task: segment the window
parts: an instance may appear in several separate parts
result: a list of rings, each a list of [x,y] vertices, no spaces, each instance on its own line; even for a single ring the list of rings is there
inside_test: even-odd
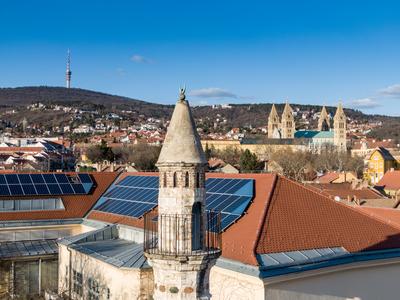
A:
[[[50,198],[48,199],[28,199],[6,200],[0,200],[0,211],[31,211],[52,210],[63,210],[65,209],[61,198]]]
[[[189,174],[187,171],[185,174],[185,187],[188,188],[189,186]]]
[[[98,300],[100,299],[99,292],[99,284],[97,280],[90,278],[89,277],[88,284],[88,299],[91,300]]]
[[[75,270],[73,270],[73,292],[78,295],[81,296],[83,295],[83,280],[82,273],[78,272]]]
[[[196,188],[200,188],[200,173],[197,172],[196,175]]]
[[[173,174],[173,187],[177,187],[177,175],[175,171]]]
[[[165,172],[163,175],[163,186],[164,188],[167,187],[167,175]]]

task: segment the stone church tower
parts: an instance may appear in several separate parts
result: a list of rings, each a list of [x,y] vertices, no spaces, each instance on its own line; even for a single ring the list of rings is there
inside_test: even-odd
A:
[[[279,116],[276,109],[275,105],[273,103],[271,110],[271,111],[268,117],[268,138],[279,138],[280,136],[279,131],[280,123]]]
[[[154,249],[149,249],[145,251],[148,260],[153,269],[155,285],[153,298],[157,300],[166,299],[208,299],[208,275],[211,267],[220,253],[220,250],[208,250],[206,243],[206,228],[207,218],[205,212],[205,171],[207,163],[191,112],[188,102],[185,98],[185,90],[181,89],[180,97],[175,107],[167,133],[157,164],[159,171],[158,222],[158,238]]]
[[[329,131],[331,126],[330,125],[330,118],[326,110],[325,106],[322,107],[324,108],[322,108],[318,122],[318,131]]]
[[[281,137],[284,139],[292,139],[294,138],[295,128],[295,123],[292,109],[288,103],[287,101],[286,103],[282,114],[281,121]]]
[[[346,133],[346,116],[343,110],[342,104],[340,103],[339,102],[334,118],[334,145],[336,146],[339,151],[345,151],[347,150]]]

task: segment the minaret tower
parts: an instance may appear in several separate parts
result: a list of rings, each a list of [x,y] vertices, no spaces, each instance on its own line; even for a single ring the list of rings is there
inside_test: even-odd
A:
[[[71,60],[70,59],[70,51],[68,48],[67,57],[66,74],[66,88],[70,88],[71,86],[71,77],[72,73],[70,67]]]
[[[324,108],[322,108],[318,122],[318,131],[329,131],[330,129],[330,118],[326,110],[325,106],[322,107]]]
[[[271,110],[271,111],[268,117],[268,138],[278,138],[279,136],[279,129],[280,123],[279,116],[276,109],[275,105],[273,103]]]
[[[295,128],[295,123],[293,113],[293,111],[288,102],[286,102],[283,113],[282,112],[281,123],[281,134],[282,138],[287,139],[292,139],[294,138]]]
[[[346,116],[343,109],[341,102],[340,102],[337,108],[334,118],[334,144],[340,152],[341,151],[346,151],[347,149],[346,132]]]
[[[208,276],[211,266],[221,252],[217,250],[210,251],[206,242],[206,229],[207,217],[205,211],[205,172],[207,163],[191,112],[188,101],[185,96],[185,90],[181,89],[179,99],[176,104],[161,152],[157,164],[159,170],[158,227],[157,243],[151,248],[145,248],[146,257],[153,268],[155,288],[153,298],[157,300],[180,299],[208,299],[209,295],[208,288]]]

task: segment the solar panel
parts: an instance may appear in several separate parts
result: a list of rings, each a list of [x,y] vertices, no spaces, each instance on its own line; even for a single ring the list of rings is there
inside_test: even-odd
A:
[[[128,176],[110,188],[98,202],[94,209],[100,211],[138,218],[143,217],[144,214],[151,210],[157,205],[158,195],[158,186],[159,176]],[[221,212],[221,228],[224,230],[242,216],[254,196],[253,179],[223,178],[210,178],[206,180],[206,211]]]
[[[89,174],[70,174],[56,173],[57,174],[48,173],[43,174],[35,173],[31,174],[26,173],[22,174],[0,174],[0,196],[21,196],[44,195],[59,195],[88,194],[94,185],[94,182]]]
[[[138,218],[142,217],[147,212],[157,206],[158,194],[158,177],[154,176],[128,176],[109,189],[99,201],[96,206],[95,210],[128,216]]]

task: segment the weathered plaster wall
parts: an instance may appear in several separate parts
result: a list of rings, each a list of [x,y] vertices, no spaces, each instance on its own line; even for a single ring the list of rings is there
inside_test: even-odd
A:
[[[117,268],[99,260],[75,251],[71,250],[72,255],[71,264],[72,268],[82,273],[83,279],[83,299],[88,299],[88,279],[92,278],[99,282],[100,286],[101,299],[106,299],[107,288],[110,289],[111,299],[116,300],[139,299],[152,299],[148,297],[153,293],[153,276],[151,270],[144,270]],[[69,272],[69,252],[66,246],[60,244],[59,249],[59,293],[68,293],[69,288],[69,275],[66,273]],[[73,299],[82,299],[75,295]]]

